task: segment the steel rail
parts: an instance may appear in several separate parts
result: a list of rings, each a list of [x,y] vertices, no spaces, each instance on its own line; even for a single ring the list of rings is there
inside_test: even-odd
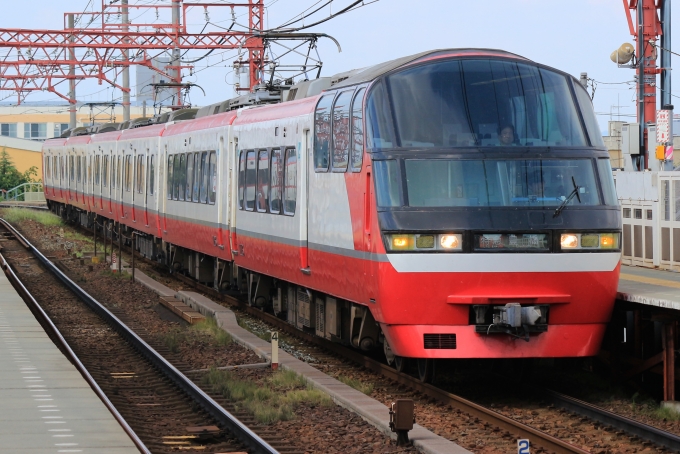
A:
[[[4,257],[0,253],[0,265],[11,284],[26,303],[33,314],[51,339],[59,349],[81,374],[86,381],[110,412],[142,454],[151,454],[151,452],[144,444],[127,422],[111,402],[70,347],[58,329],[20,280],[6,261]]]
[[[547,397],[557,406],[569,411],[623,431],[672,450],[676,452],[680,451],[680,437],[676,435],[608,411],[596,406],[551,390],[545,390]]]
[[[205,411],[222,424],[254,453],[271,454],[277,453],[277,451],[241,422],[222,407],[157,352],[106,308],[97,301],[70,279],[28,241],[12,226],[3,219],[0,219],[1,223],[15,236],[24,240],[38,260],[89,307],[110,325],[132,345],[152,364],[166,375],[175,385],[203,407]]]

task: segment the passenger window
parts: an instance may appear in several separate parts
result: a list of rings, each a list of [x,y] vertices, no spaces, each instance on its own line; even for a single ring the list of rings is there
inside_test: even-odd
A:
[[[178,153],[174,158],[173,181],[173,200],[179,200],[179,196],[180,170],[180,157]]]
[[[130,192],[132,188],[133,176],[133,170],[132,166],[133,164],[131,155],[127,155],[125,158],[125,186],[126,192]]]
[[[238,206],[241,211],[244,207],[244,198],[245,176],[245,152],[241,151],[239,155],[239,162],[238,185]]]
[[[118,188],[122,188],[122,178],[121,178],[123,170],[122,167],[123,162],[122,161],[122,156],[118,156],[117,163],[117,178],[116,187]]]
[[[111,179],[111,187],[114,188],[116,187],[116,170],[117,172],[116,157],[114,156],[111,157],[112,165],[112,169],[111,176],[110,181]]]
[[[186,192],[185,188],[186,180],[186,154],[181,154],[180,157],[179,171],[177,176],[178,184],[178,200],[184,201]]]
[[[259,152],[257,174],[257,194],[256,203],[258,212],[266,212],[267,210],[269,193],[269,153],[266,149]]]
[[[316,172],[324,172],[328,171],[329,163],[329,152],[331,132],[331,110],[334,94],[329,94],[322,97],[316,107],[314,121],[314,160]]]
[[[193,185],[192,202],[199,202],[200,182],[201,174],[200,157],[200,153],[196,152],[194,155],[194,172]]]
[[[150,158],[149,175],[149,186],[148,193],[152,195],[154,194],[155,176],[155,156],[152,155]]]
[[[107,187],[108,179],[108,161],[109,157],[104,155],[102,165],[102,183],[103,187]]]
[[[207,201],[208,174],[208,170],[207,152],[201,152],[201,178],[200,199],[200,203],[206,203]]]
[[[194,154],[190,152],[187,156],[187,165],[186,172],[187,176],[186,193],[186,200],[191,202],[192,198],[193,189],[194,171]]]
[[[283,178],[283,166],[280,149],[273,149],[271,153],[271,166],[270,189],[270,204],[269,209],[271,213],[279,214],[281,211],[281,186]]]
[[[361,88],[357,93],[352,104],[352,124],[351,128],[352,133],[351,144],[351,168],[353,172],[361,172],[364,149],[364,135],[363,116],[362,103],[365,92],[365,88]]]
[[[80,157],[76,157],[77,169],[76,175],[77,177],[76,181],[79,183],[81,182],[81,176],[82,166]]]
[[[332,131],[333,137],[332,157],[333,161],[332,167],[334,171],[344,172],[347,170],[350,144],[349,141],[350,136],[349,123],[350,122],[349,115],[350,107],[353,91],[345,91],[338,96],[335,102],[333,109]]]
[[[217,171],[216,152],[212,151],[214,152],[210,152],[209,163],[210,161],[209,170],[208,195],[208,204],[215,204],[216,199],[217,183]]]
[[[167,177],[167,198],[172,200],[173,185],[173,181],[174,159],[174,155],[168,156]]]
[[[285,173],[284,196],[284,214],[293,216],[295,214],[296,204],[296,193],[297,171],[297,161],[296,150],[291,148],[286,150],[285,161]]]
[[[248,151],[246,159],[245,202],[245,208],[249,211],[253,211],[255,203],[256,183],[256,156],[254,151]]]

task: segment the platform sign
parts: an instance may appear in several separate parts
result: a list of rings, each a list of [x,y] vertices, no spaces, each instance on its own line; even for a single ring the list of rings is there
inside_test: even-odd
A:
[[[664,144],[669,142],[671,137],[671,110],[657,110],[656,115],[656,136],[658,144]]]

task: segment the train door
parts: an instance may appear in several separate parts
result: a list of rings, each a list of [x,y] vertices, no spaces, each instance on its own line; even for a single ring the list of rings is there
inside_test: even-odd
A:
[[[299,149],[300,163],[299,162],[300,174],[300,188],[298,195],[300,205],[300,236],[301,240],[300,253],[300,269],[305,274],[310,274],[308,245],[309,237],[309,226],[308,222],[309,206],[308,202],[309,186],[309,174],[315,172],[311,164],[314,160],[310,159],[311,145],[311,135],[309,129],[304,129],[302,139]]]
[[[137,153],[137,149],[135,148],[129,159],[129,169],[130,173],[129,178],[131,184],[129,188],[130,192],[130,201],[132,222],[137,223],[137,215],[138,209],[137,204],[140,203],[140,199],[137,195],[140,190],[140,164],[139,159],[143,156]]]
[[[144,226],[148,228],[150,226],[149,221],[149,205],[155,206],[152,177],[154,176],[154,171],[152,168],[155,162],[152,156],[151,149],[147,146],[146,152],[146,156],[144,157],[145,169],[143,177],[144,183],[143,189],[144,207]]]
[[[373,213],[372,208],[372,189],[373,187],[371,179],[371,165],[367,165],[365,174],[363,198],[363,213],[362,230],[363,250],[368,253],[366,258],[364,261],[364,275],[367,282],[371,282],[370,280],[373,276],[373,261],[371,260],[372,244],[371,232],[372,218]]]
[[[215,158],[211,153],[211,163],[210,167],[211,175],[209,176],[212,187],[212,192],[216,197],[215,201],[217,214],[216,220],[218,225],[216,245],[224,250],[225,238],[225,233],[223,228],[226,223],[225,215],[228,211],[225,201],[228,201],[228,197],[223,188],[228,186],[228,173],[223,170],[222,163],[226,162],[226,153],[224,145],[224,137],[220,135],[218,143],[218,148]],[[227,186],[223,186],[225,183]]]
[[[238,137],[234,137],[231,146],[231,152],[229,157],[230,161],[229,167],[235,170],[233,173],[237,177],[232,180],[230,190],[231,203],[229,220],[230,236],[230,247],[232,258],[232,260],[238,255],[236,225],[236,220],[237,212],[240,207],[236,205],[240,203],[241,197],[240,192],[244,177],[243,172],[244,170],[241,163],[239,150]]]

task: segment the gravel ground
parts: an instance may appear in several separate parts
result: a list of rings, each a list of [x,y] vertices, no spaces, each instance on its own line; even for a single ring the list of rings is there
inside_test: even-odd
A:
[[[157,295],[139,284],[129,282],[129,276],[109,273],[107,264],[92,264],[86,258],[83,265],[80,260],[67,255],[66,250],[91,252],[92,245],[77,238],[70,238],[68,227],[46,227],[31,221],[24,221],[18,227],[34,245],[53,260],[59,260],[72,279],[95,298],[111,309],[124,313],[126,318],[145,328],[147,340],[168,345],[168,337],[180,339],[175,348],[176,353],[168,355],[168,359],[192,369],[202,369],[221,366],[249,364],[263,362],[260,358],[249,350],[233,343],[226,346],[218,346],[210,337],[191,332],[187,324],[160,305]],[[267,430],[274,430],[301,453],[385,453],[418,452],[414,447],[397,447],[394,442],[356,415],[340,407],[312,407],[303,403],[294,410],[294,419],[275,423]],[[267,369],[241,369],[235,372],[240,376],[252,380],[263,380],[272,373]],[[165,284],[177,290],[187,289],[182,284],[154,273],[149,265],[142,264],[138,267]],[[97,248],[101,253],[101,242]]]

